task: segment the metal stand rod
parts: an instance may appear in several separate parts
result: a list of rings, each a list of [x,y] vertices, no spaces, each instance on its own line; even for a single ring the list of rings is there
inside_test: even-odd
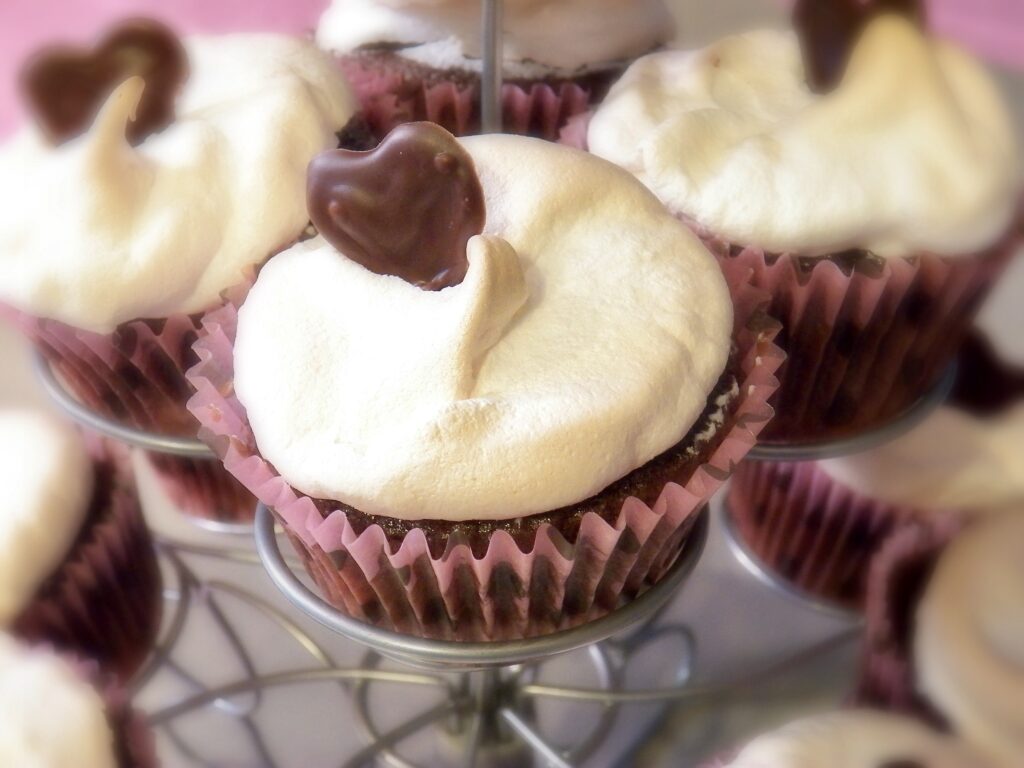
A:
[[[482,29],[483,51],[481,89],[481,107],[482,129],[484,133],[501,133],[503,126],[503,112],[501,95],[503,79],[503,44],[502,23],[503,15],[502,0],[484,0]]]

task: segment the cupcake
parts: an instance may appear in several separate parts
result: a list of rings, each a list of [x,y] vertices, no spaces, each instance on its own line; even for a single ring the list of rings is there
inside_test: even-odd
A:
[[[160,620],[160,576],[150,537],[141,515],[130,471],[123,458],[110,455],[98,440],[91,452],[76,431],[51,417],[38,412],[0,409],[0,484],[8,490],[4,514],[0,519],[0,627],[27,641],[42,642],[99,664],[126,679],[142,664],[155,640]]]
[[[1024,504],[1010,510],[975,521],[944,546],[934,546],[931,552],[908,541],[893,549],[885,567],[876,569],[875,614],[908,626],[904,657],[900,658],[898,646],[886,646],[877,639],[865,650],[865,689],[885,700],[902,699],[908,690],[939,714],[956,734],[990,757],[996,766],[1018,766],[1024,751],[1024,661],[1020,653],[1024,636]],[[904,592],[905,575],[926,566],[930,574],[913,599],[902,605],[890,603],[887,597]]]
[[[336,133],[352,127],[356,102],[328,57],[307,43],[269,34],[178,39],[156,22],[132,21],[116,27],[91,50],[60,48],[42,52],[28,63],[23,76],[24,93],[37,119],[0,149],[0,298],[76,397],[103,416],[143,429],[174,436],[194,436],[197,427],[184,405],[191,391],[182,372],[194,362],[191,350],[202,312],[220,304],[222,291],[244,280],[246,273],[301,236],[309,221],[301,199],[307,163],[319,152],[338,145]],[[152,459],[174,497],[189,513],[228,520],[251,518],[254,500],[215,463],[155,455]]]
[[[807,717],[755,738],[733,758],[716,761],[706,768],[854,768],[997,768],[965,745],[950,738],[934,732],[911,720],[868,710],[848,710]]]
[[[502,134],[457,140],[431,123],[400,125],[373,153],[328,152],[311,164],[308,203],[320,237],[298,244],[267,263],[243,302],[207,316],[197,350],[203,362],[189,373],[198,391],[190,405],[230,471],[276,512],[328,600],[353,616],[420,636],[477,640],[538,635],[601,616],[658,580],[679,554],[699,510],[749,448],[770,413],[765,404],[780,357],[770,342],[775,329],[757,310],[762,297],[737,289],[734,309],[725,277],[713,258],[634,178],[596,157],[539,140]]]
[[[102,689],[86,668],[41,649],[23,645],[0,632],[0,694],[4,715],[0,720],[0,764],[7,766],[50,768],[150,768],[157,765],[152,736],[142,719],[130,709],[123,694],[116,689]]]
[[[1024,505],[1024,399],[991,414],[981,416],[954,405],[940,407],[919,426],[888,443],[866,452],[818,462],[748,462],[738,469],[729,495],[729,513],[743,542],[766,565],[810,593],[858,610],[864,607],[869,565],[886,538],[901,528],[914,525],[949,525],[997,510]]]
[[[841,24],[839,5],[808,2],[797,4],[800,33],[760,31],[728,37],[702,50],[655,53],[636,62],[614,86],[585,129],[589,150],[634,172],[672,211],[693,226],[720,259],[753,269],[755,284],[772,294],[770,313],[784,324],[780,343],[788,354],[767,441],[801,443],[849,437],[891,421],[933,387],[948,366],[988,286],[1008,259],[1018,232],[1019,163],[1013,124],[993,83],[980,65],[951,45],[926,35],[919,17],[895,12],[893,3],[866,3]]]
[[[334,0],[321,19],[315,35],[319,46],[334,53],[358,94],[368,122],[381,137],[400,123],[428,119],[461,136],[480,131],[480,81],[482,69],[482,3],[476,0]],[[661,0],[514,0],[503,3],[503,118],[505,131],[555,140],[568,120],[598,102],[631,60],[660,46],[674,35],[673,19]]]

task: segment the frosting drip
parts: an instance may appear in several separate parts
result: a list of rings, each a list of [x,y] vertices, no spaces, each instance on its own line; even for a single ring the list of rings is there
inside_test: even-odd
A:
[[[0,511],[0,626],[5,626],[14,620],[31,600],[42,582],[58,567],[77,536],[87,513],[93,486],[92,465],[80,437],[72,428],[43,413],[15,410],[0,410],[0,486],[5,488],[6,499]]]
[[[424,291],[396,277],[378,275],[348,259],[320,238],[299,244],[268,262],[240,310],[235,348],[235,385],[261,452],[290,484],[312,497],[338,500],[363,512],[410,520],[506,519],[557,509],[586,499],[680,441],[703,410],[727,363],[733,317],[726,284],[712,256],[633,178],[598,158],[542,141],[508,136],[485,136],[462,140],[479,175],[488,214],[484,234],[469,240],[467,277],[461,284],[436,292]]]
[[[914,646],[915,673],[921,692],[951,721],[957,733],[989,754],[1000,768],[1018,765],[1024,747],[1024,607],[1024,505],[1013,511],[981,521],[952,542],[941,557],[918,610]]]
[[[891,766],[918,766],[930,768],[991,768],[952,739],[934,733],[912,719],[866,710],[850,710],[811,717],[796,721],[752,741],[726,768],[887,768]]]
[[[22,646],[6,634],[0,633],[0,723],[0,765],[24,768],[117,768],[114,738],[107,721],[101,697],[69,664],[58,657]]]
[[[673,20],[662,0],[505,0],[503,26],[506,75],[516,77],[540,77],[579,74],[644,54],[671,38],[674,32]],[[401,55],[439,69],[461,69],[480,71],[482,4],[479,0],[335,0],[320,19],[316,41],[326,49],[347,53],[364,46],[387,44],[404,46]]]
[[[916,428],[888,443],[863,453],[819,462],[818,466],[838,482],[866,496],[893,504],[928,510],[982,511],[999,509],[1024,503],[1024,402],[997,415],[978,417],[953,408],[942,407]]]
[[[613,88],[590,122],[587,140],[592,151],[632,171],[672,209],[733,243],[810,256],[863,248],[882,256],[903,256],[926,252],[956,256],[984,249],[1004,234],[1016,210],[1019,170],[1013,125],[995,86],[979,64],[949,44],[925,38],[910,20],[885,14],[866,26],[838,88],[823,96],[810,92],[795,35],[768,30],[730,37],[700,51],[655,53],[636,62]]]
[[[139,78],[129,78],[110,94],[87,133],[55,148],[30,126],[0,151],[0,299],[34,315],[54,319],[104,334],[128,320],[202,311],[217,303],[220,292],[242,280],[244,271],[294,240],[309,222],[304,202],[306,164],[319,152],[336,145],[335,133],[355,114],[355,100],[328,58],[309,44],[278,35],[242,35],[186,39],[191,75],[176,104],[176,121],[132,148],[125,135],[146,86]]]

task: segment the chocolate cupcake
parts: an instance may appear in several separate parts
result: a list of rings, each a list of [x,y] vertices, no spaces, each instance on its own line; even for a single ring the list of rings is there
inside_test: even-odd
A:
[[[869,710],[848,710],[807,717],[755,738],[732,759],[726,758],[707,764],[707,768],[864,768],[998,768],[960,742],[930,730],[912,720]]]
[[[335,146],[356,115],[356,101],[329,58],[307,43],[274,34],[178,38],[156,22],[134,21],[117,26],[91,50],[57,48],[42,52],[27,64],[22,82],[36,121],[0,149],[0,298],[76,397],[94,411],[135,427],[176,436],[194,436],[197,427],[184,405],[191,392],[182,372],[195,362],[191,349],[202,312],[221,304],[220,294],[270,256],[300,238],[309,220],[301,199],[307,163],[318,152]],[[250,519],[255,501],[215,463],[154,455],[152,462],[185,512],[225,520]]]
[[[48,416],[31,411],[1,410],[0,415],[0,483],[8,490],[0,532],[0,626],[21,638],[50,645],[84,659],[90,659],[126,680],[142,664],[154,643],[161,616],[160,575],[150,538],[141,514],[129,466],[97,441],[90,452],[77,432]]]
[[[0,633],[0,698],[4,714],[0,721],[0,764],[6,766],[58,768],[154,768],[158,765],[151,733],[140,716],[131,710],[122,691],[105,685],[85,666],[52,654],[46,650],[22,645],[6,634]]]
[[[366,118],[380,137],[402,122],[433,120],[458,136],[479,132],[480,125],[482,4],[476,0],[335,0],[321,18],[315,37],[322,48],[333,52],[358,93]],[[673,21],[662,0],[545,0],[505,3],[502,24],[504,82],[502,96],[505,131],[555,140],[568,120],[599,102],[630,61],[660,46],[673,36]]]
[[[987,415],[972,413],[957,405],[943,406],[913,430],[884,445],[859,454],[817,462],[775,462],[747,463],[737,470],[729,495],[729,511],[739,536],[762,562],[808,592],[859,610],[864,607],[870,564],[887,538],[900,529],[915,525],[946,525],[1024,504],[1024,400]]]
[[[770,342],[775,328],[756,311],[762,298],[737,290],[737,307],[730,304],[727,281],[711,255],[633,178],[600,159],[539,140],[501,135],[456,140],[436,125],[424,123],[398,127],[374,153],[326,153],[311,164],[309,205],[320,235],[270,260],[240,306],[208,315],[198,350],[203,362],[189,374],[199,391],[191,406],[231,472],[275,510],[325,594],[340,609],[381,625],[424,636],[477,640],[542,634],[603,615],[656,581],[680,552],[697,513],[749,448],[769,414],[764,406],[779,359]]]
[[[634,172],[672,211],[691,224],[718,257],[753,270],[755,284],[772,293],[771,312],[785,327],[780,342],[787,352],[777,403],[778,415],[764,437],[771,442],[811,442],[851,436],[892,420],[931,388],[947,368],[985,292],[1006,261],[1018,236],[1018,153],[1013,125],[995,86],[981,66],[953,46],[929,37],[918,14],[896,12],[893,3],[835,4],[800,2],[796,18],[802,34],[765,30],[726,38],[702,50],[655,53],[636,62],[613,88],[585,129],[589,150]],[[839,20],[848,4],[853,17]]]
[[[930,547],[904,533],[903,541],[891,543],[886,560],[873,572],[872,613],[882,618],[873,625],[884,630],[887,621],[905,627],[905,642],[885,645],[883,632],[873,632],[865,651],[862,698],[872,697],[884,704],[912,701],[926,713],[936,713],[952,731],[990,758],[999,768],[1017,765],[1024,750],[1021,702],[1024,692],[1024,661],[1019,654],[1024,640],[1024,505],[977,520],[956,536],[934,537]],[[892,596],[912,596],[898,605]]]

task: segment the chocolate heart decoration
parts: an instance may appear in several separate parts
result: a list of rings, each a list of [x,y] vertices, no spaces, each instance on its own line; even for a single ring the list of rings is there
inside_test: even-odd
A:
[[[842,77],[856,42],[870,20],[883,13],[898,13],[914,20],[923,27],[925,22],[923,3],[919,0],[797,0],[793,12],[793,24],[799,36],[808,84],[814,93],[827,93],[837,85]]]
[[[325,239],[343,254],[379,275],[395,275],[426,290],[438,290],[461,283],[468,269],[466,247],[470,238],[483,232],[486,216],[483,192],[471,158],[455,137],[434,123],[421,122],[399,125],[373,150],[362,152],[339,149],[319,153],[309,165],[307,181],[307,202],[312,222]]]
[[[188,66],[186,50],[172,31],[154,20],[137,19],[118,24],[91,50],[67,46],[57,46],[41,50],[29,60],[21,75],[22,91],[48,137],[58,145],[88,130],[100,107],[114,88],[131,76],[141,76],[146,84],[133,122],[128,125],[127,138],[134,145],[170,124],[174,118],[174,102],[181,85],[187,77]]]

